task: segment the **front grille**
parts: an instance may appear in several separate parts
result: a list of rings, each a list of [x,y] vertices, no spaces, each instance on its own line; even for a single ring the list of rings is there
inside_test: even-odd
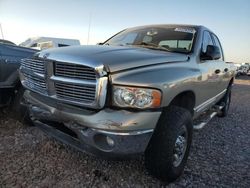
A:
[[[44,77],[45,71],[44,61],[43,60],[35,59],[31,59],[25,58],[27,59],[22,59],[21,64],[21,69],[26,71],[24,72],[23,73],[25,86],[33,90],[34,91],[47,95],[47,89],[45,79]]]
[[[87,66],[75,64],[70,64],[59,62],[55,62],[55,76],[60,76],[70,78],[80,79],[87,80],[96,80],[96,78],[95,69]]]
[[[69,101],[72,101],[80,103],[91,103],[95,101],[95,96],[96,86],[92,85],[85,85],[73,84],[61,83],[57,82],[59,83],[55,83],[56,94],[57,98]]]
[[[43,60],[34,59],[30,59],[26,58],[27,59],[22,59],[21,64],[22,67],[31,71],[36,72],[34,73],[44,74],[45,71],[44,62]]]
[[[37,77],[24,73],[23,74],[24,78],[25,76],[25,81],[26,87],[31,88],[31,89],[40,93],[46,94],[47,96],[47,91],[45,79],[43,78]]]
[[[102,98],[106,97],[105,89],[106,85],[100,85],[99,78],[96,74],[95,68],[89,66],[70,63],[65,62],[57,62],[52,60],[40,59],[24,59],[21,64],[20,71],[21,75],[22,83],[25,87],[33,91],[64,102],[76,105],[96,108],[100,108],[98,94],[97,96],[96,91],[100,91],[104,93],[102,93]],[[108,78],[102,78],[103,81]]]

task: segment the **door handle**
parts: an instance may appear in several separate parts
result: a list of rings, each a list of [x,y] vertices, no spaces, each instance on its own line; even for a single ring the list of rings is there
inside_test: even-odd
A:
[[[226,68],[225,67],[224,72],[228,72],[228,70],[230,69]]]
[[[216,69],[215,72],[217,74],[219,74],[221,72],[220,69]]]

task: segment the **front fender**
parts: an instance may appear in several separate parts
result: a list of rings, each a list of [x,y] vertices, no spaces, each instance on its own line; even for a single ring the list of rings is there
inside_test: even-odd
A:
[[[138,87],[153,88],[159,89],[162,93],[162,100],[161,107],[168,106],[175,96],[185,91],[192,91],[195,95],[197,91],[196,84],[199,79],[200,79],[201,75],[199,69],[195,68],[191,62],[180,62],[178,63],[166,64],[148,67],[122,72],[115,74],[111,74],[111,81],[113,85],[122,85]]]

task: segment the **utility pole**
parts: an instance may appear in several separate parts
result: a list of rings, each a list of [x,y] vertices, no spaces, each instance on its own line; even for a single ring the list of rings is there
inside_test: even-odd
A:
[[[92,18],[92,13],[90,13],[89,20],[88,31],[87,44],[88,46],[89,42],[90,34],[90,30]]]
[[[0,27],[2,38],[3,40],[4,38],[2,27],[1,23],[0,22]]]

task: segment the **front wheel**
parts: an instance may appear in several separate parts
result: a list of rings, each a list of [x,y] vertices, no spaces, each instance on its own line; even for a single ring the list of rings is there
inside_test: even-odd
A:
[[[145,154],[145,165],[147,169],[152,175],[161,180],[171,182],[175,180],[183,173],[186,162],[188,157],[191,144],[192,140],[192,134],[193,128],[191,115],[189,111],[183,108],[175,106],[169,106],[163,113],[160,118],[153,135],[147,148]]]
[[[24,99],[23,97],[25,89],[21,86],[16,90],[13,101],[11,107],[15,117],[17,119],[21,122],[23,123],[24,122],[28,125],[33,125],[30,118],[27,107],[23,105],[24,101]]]

